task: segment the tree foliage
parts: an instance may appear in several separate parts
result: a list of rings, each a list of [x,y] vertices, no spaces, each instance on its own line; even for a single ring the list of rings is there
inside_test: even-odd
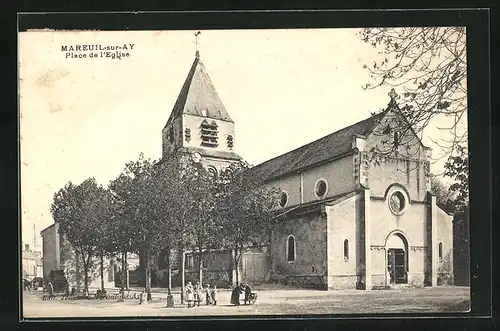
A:
[[[467,149],[462,146],[456,146],[456,155],[449,158],[445,165],[445,172],[444,176],[452,179],[455,181],[448,187],[435,177],[432,177],[431,182],[432,192],[436,197],[437,203],[446,210],[453,213],[463,213],[468,207],[469,192],[468,177],[468,158]]]
[[[152,258],[159,256],[161,252],[177,250],[182,258],[180,276],[184,276],[184,251],[189,250],[196,251],[200,258],[199,275],[202,282],[202,260],[206,251],[219,248],[229,249],[235,252],[235,264],[239,264],[242,255],[249,245],[265,242],[269,235],[277,199],[278,191],[267,189],[256,181],[247,176],[248,164],[242,162],[231,166],[216,177],[202,165],[186,157],[174,157],[156,162],[146,158],[141,154],[137,160],[127,163],[123,172],[115,179],[111,181],[106,189],[96,183],[94,179],[90,179],[77,186],[70,183],[55,195],[52,209],[54,218],[71,243],[82,255],[89,268],[93,257],[99,257],[101,261],[101,279],[103,288],[103,257],[132,252],[139,254],[145,267],[145,290],[150,301],[151,275],[153,267]],[[182,278],[181,290],[185,284]]]
[[[278,195],[277,190],[265,188],[259,181],[247,175],[248,164],[243,162],[233,164],[223,171],[218,178],[217,184],[217,208],[220,213],[223,225],[222,231],[224,246],[234,252],[234,260],[237,274],[236,278],[238,282],[238,271],[243,253],[251,246],[259,243],[268,238],[269,225],[274,217]]]
[[[172,200],[173,174],[165,164],[160,164],[148,159],[141,154],[137,160],[127,163],[123,172],[115,180],[110,183],[110,188],[118,200],[118,205],[115,226],[117,231],[115,235],[117,244],[121,246],[122,251],[128,251],[140,254],[145,262],[145,285],[149,301],[150,297],[152,258],[156,255],[173,240],[172,227],[172,210],[174,209]]]
[[[462,212],[468,207],[469,193],[469,176],[468,153],[468,149],[458,144],[455,148],[457,154],[449,158],[445,165],[445,176],[452,178],[455,182],[449,188],[450,192],[455,195],[455,203],[457,211]]]
[[[93,257],[95,257],[99,248],[99,241],[101,237],[101,224],[106,221],[106,214],[107,210],[103,208],[102,201],[105,191],[102,186],[98,185],[94,178],[89,178],[79,185],[75,185],[70,182],[56,193],[51,208],[51,212],[55,221],[59,224],[59,230],[64,239],[69,241],[72,247],[82,262],[84,274],[84,288],[87,294],[90,279],[90,273],[93,262]]]
[[[464,27],[412,27],[410,28],[365,28],[359,33],[360,38],[374,47],[382,49],[378,54],[383,54],[380,61],[364,66],[370,73],[370,80],[363,88],[372,89],[382,86],[387,86],[399,89],[399,97],[404,105],[401,110],[416,133],[421,133],[433,118],[440,115],[450,118],[452,123],[449,127],[441,128],[451,133],[451,139],[433,139],[449,156],[457,145],[467,143],[467,130],[461,127],[467,116],[466,79],[466,32]]]

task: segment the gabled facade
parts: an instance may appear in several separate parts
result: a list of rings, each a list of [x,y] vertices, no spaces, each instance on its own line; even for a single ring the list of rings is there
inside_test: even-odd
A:
[[[443,279],[447,279],[453,274],[452,265],[452,217],[436,206],[436,199],[430,192],[430,172],[429,165],[430,149],[425,147],[407,124],[396,103],[392,100],[387,109],[383,112],[255,167],[250,171],[250,175],[263,179],[263,185],[282,189],[279,203],[283,211],[277,222],[273,235],[271,260],[273,277],[289,283],[331,289],[368,289],[392,286],[436,286]]]

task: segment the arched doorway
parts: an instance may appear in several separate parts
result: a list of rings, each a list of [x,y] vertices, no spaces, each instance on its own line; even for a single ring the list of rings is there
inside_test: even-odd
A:
[[[409,249],[408,242],[403,234],[399,232],[392,232],[387,238],[385,247],[386,253],[387,268],[386,273],[386,285],[407,284],[408,282],[409,262]]]

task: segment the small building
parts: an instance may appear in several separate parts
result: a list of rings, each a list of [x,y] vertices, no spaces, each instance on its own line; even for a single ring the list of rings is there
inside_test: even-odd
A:
[[[42,241],[43,273],[44,282],[48,280],[51,270],[63,269],[70,286],[73,287],[79,291],[83,289],[84,275],[81,260],[76,254],[70,243],[59,231],[59,224],[56,222],[41,231]],[[105,258],[104,283],[104,288],[115,288],[114,277],[114,263],[113,259]],[[88,288],[101,288],[100,269],[100,263],[98,258],[94,258],[92,267],[89,273],[90,282]]]
[[[24,279],[31,280],[36,277],[43,277],[43,272],[41,254],[39,251],[32,250],[29,244],[23,244],[22,257],[22,275]]]

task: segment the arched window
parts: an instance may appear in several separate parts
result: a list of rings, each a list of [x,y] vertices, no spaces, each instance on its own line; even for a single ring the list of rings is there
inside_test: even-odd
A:
[[[394,147],[397,148],[399,146],[400,142],[400,135],[398,131],[395,131],[394,134]]]
[[[315,267],[313,264],[311,267],[311,272],[315,273],[313,272],[315,272]]]
[[[439,259],[442,259],[443,257],[443,249],[442,244],[440,241],[438,249]]]
[[[344,259],[347,260],[349,259],[349,244],[347,238],[346,240],[345,238],[343,247],[344,255]]]
[[[210,165],[207,169],[207,170],[209,173],[213,178],[217,178],[218,174],[218,173],[215,167],[211,166]]]
[[[170,143],[173,143],[174,141],[174,130],[173,126],[171,126],[169,132],[169,139]]]
[[[214,254],[212,254],[212,261],[215,261],[216,259],[216,255]]]
[[[295,239],[293,235],[289,235],[287,239],[287,260],[288,262],[292,262],[295,261]]]
[[[279,205],[283,208],[287,205],[288,201],[288,196],[287,192],[283,191],[280,195],[279,200]]]

